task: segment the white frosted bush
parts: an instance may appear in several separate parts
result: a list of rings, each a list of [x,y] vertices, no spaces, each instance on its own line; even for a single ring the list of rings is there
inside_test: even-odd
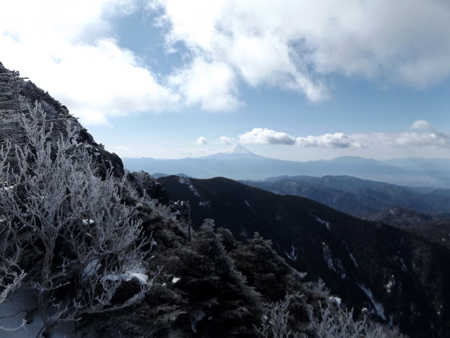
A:
[[[17,286],[21,280],[23,286],[33,291],[37,301],[37,312],[43,316],[45,330],[50,330],[64,321],[78,320],[83,314],[101,313],[129,306],[141,299],[152,284],[153,279],[143,282],[136,294],[125,302],[111,303],[120,287],[132,273],[145,271],[145,258],[151,248],[151,240],[143,235],[140,221],[136,219],[136,210],[120,202],[126,178],[119,180],[112,175],[112,169],[104,171],[101,178],[97,173],[96,164],[84,145],[76,143],[77,131],[68,120],[65,135],[55,136],[40,105],[36,105],[27,115],[21,113],[19,122],[28,137],[28,144],[21,147],[7,143],[0,149],[0,179],[3,184],[0,188],[0,213],[3,217],[2,230],[8,236],[8,243],[0,247],[2,278],[8,278],[8,265],[9,255],[16,255],[16,263],[27,252],[35,252],[39,271],[29,272],[26,278],[18,274],[12,285]],[[9,160],[13,154],[18,165],[12,168]],[[71,291],[65,298],[58,292],[63,289]]]

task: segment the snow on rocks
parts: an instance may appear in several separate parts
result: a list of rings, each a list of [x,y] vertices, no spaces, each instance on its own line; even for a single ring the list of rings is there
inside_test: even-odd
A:
[[[318,222],[320,222],[320,223],[325,225],[327,229],[330,229],[330,225],[329,222],[328,222],[324,220],[319,218],[320,217],[315,217]]]
[[[95,221],[91,219],[83,219],[82,221],[82,225],[84,226],[91,225],[95,224]]]

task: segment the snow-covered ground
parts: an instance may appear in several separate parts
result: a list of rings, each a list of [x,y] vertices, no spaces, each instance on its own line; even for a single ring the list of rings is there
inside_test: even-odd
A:
[[[42,317],[39,315],[35,315],[33,322],[22,326],[27,310],[33,309],[35,306],[35,302],[29,291],[18,291],[17,292],[10,294],[4,302],[0,304],[0,326],[4,329],[0,329],[0,338],[32,338],[37,337],[40,330],[42,329],[43,323]],[[54,338],[81,338],[81,335],[73,333],[74,323],[72,322],[67,322],[56,328],[51,337]],[[94,333],[87,335],[87,338],[94,338],[98,336]],[[15,328],[19,328],[16,330],[10,330]]]

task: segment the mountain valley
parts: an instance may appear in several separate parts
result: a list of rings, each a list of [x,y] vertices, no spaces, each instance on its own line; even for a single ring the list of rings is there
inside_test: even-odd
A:
[[[205,180],[180,178],[173,176],[158,179],[172,199],[189,200],[194,228],[198,227],[204,218],[213,218],[218,226],[230,229],[235,237],[244,242],[250,240],[254,232],[272,240],[274,249],[293,267],[299,271],[308,272],[308,277],[314,280],[321,277],[333,292],[360,309],[367,307],[374,315],[399,324],[402,331],[412,336],[420,337],[434,334],[428,328],[430,321],[443,319],[440,314],[434,317],[432,307],[436,309],[436,299],[430,302],[428,290],[430,283],[447,294],[444,280],[450,279],[448,262],[450,258],[448,249],[434,245],[405,231],[380,223],[363,221],[304,198],[288,195],[282,196],[260,190],[223,178],[217,178]],[[438,309],[448,309],[448,295],[439,300]]]

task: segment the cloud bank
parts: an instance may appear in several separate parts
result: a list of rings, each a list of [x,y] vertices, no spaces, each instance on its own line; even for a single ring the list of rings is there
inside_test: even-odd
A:
[[[420,132],[414,131],[410,131],[394,134],[380,133],[347,135],[343,133],[326,134],[317,136],[297,137],[296,138],[285,133],[264,128],[255,128],[251,131],[238,136],[241,143],[246,144],[294,145],[305,148],[311,148],[315,147],[319,148],[340,149],[357,149],[368,148],[372,146],[396,146],[400,147],[405,146],[450,148],[450,133],[446,132],[438,132],[429,122],[422,120],[418,120],[413,123],[409,129],[426,129],[427,131]]]
[[[159,22],[166,30],[166,49],[174,53],[180,43],[192,54],[192,60],[182,70],[194,74],[201,73],[197,59],[202,57],[205,69],[215,64],[221,64],[234,74],[224,78],[222,87],[215,81],[209,83],[222,88],[224,96],[223,107],[234,106],[236,99],[234,90],[229,81],[241,80],[253,87],[262,86],[277,87],[302,93],[311,101],[320,101],[328,97],[326,75],[339,74],[345,76],[387,81],[395,84],[418,88],[424,88],[440,82],[450,76],[450,26],[448,22],[450,15],[450,3],[446,0],[398,0],[393,2],[389,0],[373,0],[365,1],[343,0],[338,2],[330,0],[281,0],[277,1],[243,0],[194,0],[187,2],[183,0],[155,0],[149,2],[149,9],[162,11]]]

